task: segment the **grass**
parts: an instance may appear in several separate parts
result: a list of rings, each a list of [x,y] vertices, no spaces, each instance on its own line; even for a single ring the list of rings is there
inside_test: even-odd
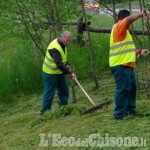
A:
[[[26,94],[30,94],[39,90],[42,84],[41,75],[41,65],[40,60],[39,58],[39,63],[35,63],[34,56],[32,48],[32,43],[29,41],[22,40],[17,38],[12,38],[14,39],[9,39],[7,40],[8,44],[4,46],[5,41],[1,42],[2,46],[2,50],[0,57],[0,68],[1,66],[0,73],[0,102],[12,102],[13,98],[14,95],[23,93]],[[18,43],[17,45],[16,47],[16,43]]]
[[[29,94],[33,94],[42,90],[43,86],[42,74],[42,70],[43,56],[37,51],[34,53],[33,43],[28,40],[19,39],[14,37],[15,38],[8,38],[8,45],[5,45],[5,41],[1,41],[0,66],[0,103],[9,103],[14,101],[13,98],[15,95],[24,94],[28,95]],[[89,49],[88,45],[86,45],[81,47],[77,46],[74,42],[69,46],[68,51],[68,59],[71,65],[72,69],[77,75],[79,79],[89,78],[91,76],[90,55]],[[97,72],[100,72],[104,67],[108,66],[108,62],[106,58],[107,57],[108,59],[108,43],[104,42],[104,41],[108,40],[109,37],[103,38],[102,39],[100,35],[91,34],[92,38],[94,53],[94,59],[97,70]],[[35,53],[37,53],[38,57],[38,62],[36,62]]]
[[[72,104],[70,97],[70,102],[68,106],[59,108],[56,103],[57,97],[56,95],[54,101],[52,111],[48,112],[43,116],[39,116],[38,113],[41,107],[41,101],[42,95],[37,95],[25,96],[17,97],[18,101],[12,108],[12,105],[3,107],[2,105],[0,108],[0,128],[1,134],[0,145],[0,149],[7,150],[28,150],[44,150],[42,149],[49,150],[47,149],[55,150],[59,149],[64,150],[96,150],[100,148],[84,147],[52,147],[52,138],[48,138],[48,134],[58,133],[65,137],[69,137],[73,136],[77,139],[79,138],[83,139],[87,137],[91,134],[100,134],[101,137],[105,137],[106,135],[110,137],[125,137],[129,136],[134,137],[144,138],[148,141],[146,147],[134,147],[130,148],[118,147],[120,148],[115,147],[116,150],[131,150],[148,150],[150,146],[149,141],[150,137],[149,133],[150,129],[149,127],[150,123],[150,108],[149,110],[150,100],[137,100],[137,110],[138,116],[131,120],[115,121],[112,114],[114,106],[113,104],[103,108],[84,116],[80,116],[80,112],[90,107],[91,105],[81,91],[78,86],[75,86],[77,97],[77,104]],[[112,77],[109,71],[106,71],[101,77],[100,81],[101,85],[100,89],[93,91],[92,88],[93,87],[92,82],[88,80],[82,81],[82,84],[93,100],[97,103],[99,103],[107,98],[112,99],[114,92],[114,82]],[[45,139],[48,139],[48,147],[40,147],[40,134],[45,134]],[[102,150],[110,150],[115,148],[103,147]]]
[[[29,40],[25,34],[21,37],[16,34],[9,37],[5,37],[0,43],[0,99],[0,103],[9,103],[14,101],[13,98],[15,95],[24,94],[28,95],[29,94],[33,94],[42,90],[43,86],[43,82],[41,74],[42,72],[41,68],[43,61],[43,56],[38,51],[34,52],[33,43]],[[87,45],[80,47],[73,43],[68,47],[68,59],[71,65],[73,72],[75,72],[79,79],[91,78],[92,74],[91,71],[92,66],[90,64],[90,53],[89,46]],[[97,77],[104,69],[108,68],[109,46],[109,34],[105,35],[106,34],[91,33],[91,36],[94,53],[94,64],[95,62]],[[93,14],[92,22],[92,26],[99,27],[104,27],[111,28],[113,23],[113,19],[104,15]],[[140,39],[147,47],[147,37],[143,42],[143,38],[141,35]],[[141,23],[140,21],[135,24],[135,28],[141,27]],[[38,53],[38,63],[36,62],[35,57],[35,53]],[[76,36],[75,29],[70,28],[71,32],[73,30],[74,37]],[[84,33],[84,38],[88,40],[86,32]],[[142,48],[137,41],[137,48]],[[4,33],[6,34],[6,28]]]
[[[65,147],[57,148],[51,146],[52,142],[52,138],[48,138],[48,147],[39,147],[40,142],[40,138],[39,134],[45,133],[47,138],[48,133],[59,133],[63,136],[79,138],[84,139],[94,132],[104,136],[109,133],[109,136],[122,137],[130,136],[132,137],[136,136],[147,140],[147,147],[117,148],[110,148],[106,147],[100,149],[107,150],[113,149],[124,150],[124,149],[131,150],[149,150],[150,144],[150,134],[149,136],[150,128],[149,129],[150,121],[150,112],[149,108],[150,102],[146,94],[146,86],[150,86],[148,82],[150,79],[147,70],[149,66],[150,60],[149,58],[145,59],[138,59],[138,71],[137,69],[140,84],[138,93],[137,110],[138,116],[131,120],[118,121],[114,120],[113,115],[114,104],[105,107],[85,116],[81,116],[80,112],[90,107],[91,104],[76,84],[75,88],[77,100],[77,104],[72,104],[71,96],[70,97],[70,102],[68,106],[59,108],[56,102],[59,97],[55,96],[51,113],[47,112],[44,116],[39,116],[39,111],[41,108],[42,91],[43,85],[41,73],[41,68],[43,60],[42,56],[38,54],[39,61],[37,64],[33,51],[33,44],[27,38],[23,39],[12,36],[12,38],[3,39],[0,43],[0,138],[0,149],[7,150],[49,150],[47,149],[54,150],[58,149],[65,150],[96,150],[101,148],[83,147]],[[114,81],[109,69],[108,68],[109,34],[104,36],[104,34],[91,33],[91,37],[94,51],[94,60],[96,67],[97,75],[100,86],[100,89],[94,90],[94,84],[91,78],[90,54],[88,45],[80,47],[73,43],[68,47],[68,58],[72,68],[82,85],[96,103],[100,103],[108,99],[113,99],[115,87]],[[94,13],[94,18],[92,21],[92,26],[99,27],[105,27],[109,28],[112,26],[113,22],[112,18],[106,18],[106,16],[96,15]],[[141,27],[140,21],[135,24],[135,28]],[[147,46],[147,41],[144,39],[144,45]],[[137,41],[137,48],[141,48]],[[87,39],[86,32],[83,37]],[[140,40],[142,41],[142,36],[140,36]],[[67,83],[70,83],[69,78]],[[70,95],[71,95],[71,87],[70,89]]]

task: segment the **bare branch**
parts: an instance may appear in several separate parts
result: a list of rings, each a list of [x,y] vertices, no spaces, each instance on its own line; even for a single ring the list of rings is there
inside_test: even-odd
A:
[[[116,16],[117,15],[116,12],[112,9],[111,9],[106,5],[102,3],[98,0],[93,0],[96,2],[100,4],[106,8],[113,13],[113,17],[115,15]]]
[[[31,38],[40,51],[42,52],[43,56],[45,56],[45,52],[44,52],[43,48],[41,48],[38,42],[31,32],[30,31],[26,21],[21,7],[18,1],[19,0],[16,0],[16,3],[19,9],[20,14],[22,18],[23,24],[24,22],[25,27]],[[29,19],[31,19],[30,17]]]

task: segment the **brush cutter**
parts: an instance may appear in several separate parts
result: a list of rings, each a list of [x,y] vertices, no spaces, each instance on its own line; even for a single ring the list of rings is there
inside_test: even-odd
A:
[[[91,99],[87,93],[84,89],[79,82],[75,76],[74,78],[73,78],[78,85],[81,89],[90,102],[92,103],[93,107],[90,108],[82,112],[81,111],[81,115],[83,115],[91,112],[97,110],[95,109],[100,109],[101,108],[105,105],[111,104],[112,102],[112,100],[109,100],[105,102],[99,104],[95,104],[92,99]]]

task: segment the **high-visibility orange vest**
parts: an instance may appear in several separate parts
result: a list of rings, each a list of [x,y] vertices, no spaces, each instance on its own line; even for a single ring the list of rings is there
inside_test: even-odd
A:
[[[110,67],[116,66],[124,64],[131,62],[135,62],[136,60],[136,50],[135,46],[133,42],[133,40],[128,30],[127,33],[126,37],[123,41],[114,43],[113,40],[113,32],[115,25],[114,25],[111,32],[110,40],[110,44],[109,59],[109,63]]]

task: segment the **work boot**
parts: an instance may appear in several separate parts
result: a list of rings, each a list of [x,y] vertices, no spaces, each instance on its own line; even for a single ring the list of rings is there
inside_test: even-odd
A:
[[[135,110],[131,110],[130,112],[129,110],[129,115],[137,116],[136,115],[136,111]]]
[[[40,115],[41,117],[44,113],[44,112],[40,110]]]
[[[117,120],[127,120],[134,119],[134,115],[130,114],[127,115],[123,117],[114,118]]]

